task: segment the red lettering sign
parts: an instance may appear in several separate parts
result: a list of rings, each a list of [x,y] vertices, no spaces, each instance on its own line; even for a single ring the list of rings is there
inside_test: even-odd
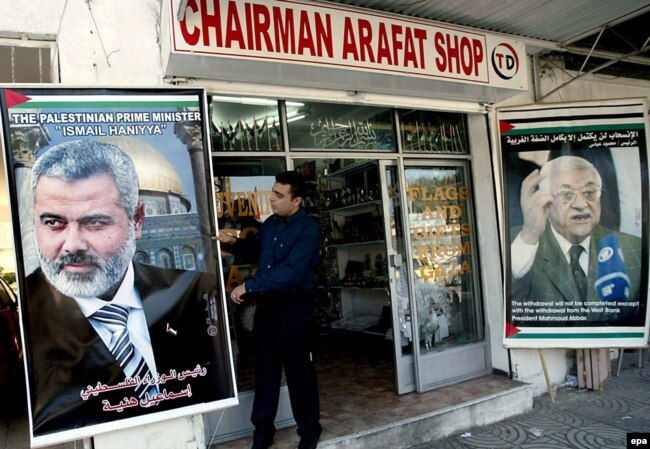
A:
[[[384,15],[376,11],[353,9],[340,5],[330,6],[295,0],[272,2],[257,0],[188,0],[181,19],[174,18],[171,22],[174,40],[172,52],[214,56],[281,61],[311,65],[320,65],[414,76],[453,79],[464,82],[501,85],[521,89],[525,87],[526,80],[522,78],[520,64],[526,61],[522,44],[474,31],[456,30],[451,26],[410,18]],[[171,6],[172,18],[177,12]]]

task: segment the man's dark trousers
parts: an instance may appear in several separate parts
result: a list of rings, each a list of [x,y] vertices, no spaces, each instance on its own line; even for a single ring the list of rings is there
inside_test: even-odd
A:
[[[292,290],[263,294],[258,297],[255,315],[255,329],[257,346],[255,372],[255,395],[251,420],[255,427],[254,442],[261,447],[266,447],[272,442],[275,431],[274,422],[278,406],[283,367],[284,367],[293,415],[298,427],[298,434],[305,440],[318,439],[322,429],[319,423],[319,398],[316,375],[311,353],[313,338],[312,317],[313,301],[311,292]]]

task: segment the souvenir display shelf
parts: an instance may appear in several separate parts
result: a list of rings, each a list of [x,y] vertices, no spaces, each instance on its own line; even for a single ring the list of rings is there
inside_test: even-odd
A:
[[[332,328],[386,336],[388,331],[382,318],[382,312],[389,303],[388,277],[386,261],[386,248],[383,228],[382,205],[379,188],[378,169],[376,161],[360,164],[352,164],[327,176],[328,190],[325,198],[326,209],[330,222],[330,234],[328,250],[336,253],[336,267],[338,271],[338,280],[330,287],[340,292],[340,302],[341,318],[331,323]]]

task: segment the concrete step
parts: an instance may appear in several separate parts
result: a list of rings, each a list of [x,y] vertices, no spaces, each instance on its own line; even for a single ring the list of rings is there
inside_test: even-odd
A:
[[[507,390],[480,397],[411,418],[397,421],[393,423],[328,440],[321,440],[318,449],[349,449],[356,448],[391,449],[409,448],[416,445],[441,439],[464,431],[472,427],[495,423],[510,417],[525,413],[531,410],[533,405],[533,397],[531,385],[521,384]]]
[[[318,449],[361,448],[365,449],[406,448],[440,439],[476,426],[494,423],[532,410],[533,398],[532,387],[499,374],[488,374],[423,393],[396,394],[392,384],[380,374],[373,378],[366,379],[362,386],[346,381],[325,381],[321,390],[321,423],[324,427]],[[240,406],[205,415],[208,447],[212,449],[250,449],[252,442],[252,427],[249,420],[253,395],[253,391],[240,394]],[[295,449],[299,439],[291,413],[286,386],[282,386],[281,395],[287,396],[278,412],[273,449]]]

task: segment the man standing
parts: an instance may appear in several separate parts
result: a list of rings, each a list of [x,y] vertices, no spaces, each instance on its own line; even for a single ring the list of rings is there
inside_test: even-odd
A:
[[[251,420],[255,427],[253,448],[258,449],[271,447],[275,431],[274,422],[278,406],[282,372],[284,366],[293,414],[298,426],[298,432],[301,437],[298,449],[316,448],[322,429],[319,422],[319,400],[316,375],[311,352],[312,328],[313,274],[319,258],[320,240],[319,230],[314,220],[308,216],[302,206],[304,194],[304,182],[300,173],[288,171],[277,175],[270,197],[271,208],[274,213],[263,224],[254,239],[238,239],[222,231],[214,238],[224,244],[231,245],[229,249],[236,253],[252,251],[259,256],[259,267],[254,277],[235,287],[231,293],[231,300],[239,305],[249,294],[257,299],[254,325],[256,334],[255,395]]]
[[[639,307],[618,306],[619,303],[640,301],[642,241],[637,237],[600,226],[601,212],[600,196],[603,188],[601,176],[591,163],[577,156],[563,156],[546,162],[540,170],[535,170],[523,180],[521,190],[521,205],[524,225],[510,234],[515,237],[511,244],[512,299],[519,301],[557,301],[587,303],[588,314],[583,312],[586,322],[617,321],[632,318],[638,314]],[[614,275],[625,278],[626,288],[616,289],[611,296],[596,289],[600,280]],[[621,259],[618,272],[598,273],[598,268],[611,254]],[[607,300],[614,301],[615,306],[607,306],[602,303]],[[604,244],[609,245],[603,253]],[[567,315],[557,312],[558,316]]]
[[[37,159],[32,172],[32,193],[34,208],[34,233],[40,267],[26,278],[26,319],[28,327],[31,408],[35,435],[108,422],[116,419],[223,399],[234,396],[229,359],[227,338],[218,330],[223,313],[216,278],[208,273],[164,269],[132,262],[137,240],[141,236],[144,219],[143,203],[138,202],[138,177],[131,159],[114,145],[89,140],[62,143],[49,149]]]

